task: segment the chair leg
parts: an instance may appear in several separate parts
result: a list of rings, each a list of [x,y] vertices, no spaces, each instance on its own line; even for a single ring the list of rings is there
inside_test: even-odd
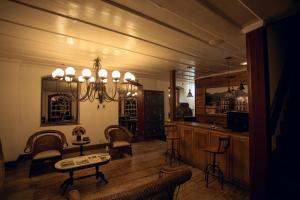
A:
[[[29,172],[29,178],[31,178],[33,169],[33,161],[31,161]]]

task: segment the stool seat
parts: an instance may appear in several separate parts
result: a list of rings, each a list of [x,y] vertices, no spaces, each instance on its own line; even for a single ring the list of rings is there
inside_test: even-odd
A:
[[[203,150],[210,153],[222,154],[226,151],[222,150],[219,150],[219,146],[213,145],[209,145],[205,146]]]

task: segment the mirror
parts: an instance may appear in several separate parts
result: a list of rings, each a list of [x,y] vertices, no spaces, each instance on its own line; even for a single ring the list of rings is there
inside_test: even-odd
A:
[[[71,86],[73,93],[74,91],[78,93],[79,89],[78,88],[78,83],[72,82],[71,84],[61,80],[61,81],[54,80],[52,77],[42,77],[41,100],[41,126],[57,125],[76,124],[78,123],[78,111],[79,103],[73,97],[70,91]]]

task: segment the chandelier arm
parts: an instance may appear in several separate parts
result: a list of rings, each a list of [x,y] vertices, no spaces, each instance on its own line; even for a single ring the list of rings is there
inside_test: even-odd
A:
[[[78,99],[78,92],[77,95],[76,94],[75,96],[76,92],[75,93],[72,87],[72,82],[68,82],[69,87],[72,95],[72,99],[77,101]]]
[[[78,98],[78,101],[82,101],[82,102],[87,100],[88,98],[89,93],[91,89],[91,85],[88,83],[86,83],[86,90],[85,94],[81,97]]]

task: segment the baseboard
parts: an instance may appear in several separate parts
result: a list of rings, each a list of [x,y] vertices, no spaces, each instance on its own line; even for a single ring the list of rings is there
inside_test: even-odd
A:
[[[9,170],[17,167],[18,163],[24,161],[32,159],[30,154],[20,154],[17,159],[16,161],[11,161],[5,162],[5,170]],[[109,143],[101,143],[103,144],[98,144],[88,145],[84,146],[84,151],[87,151],[92,150],[105,148],[108,144]],[[79,147],[72,147],[64,150],[64,154],[75,153],[75,152],[79,152]]]

